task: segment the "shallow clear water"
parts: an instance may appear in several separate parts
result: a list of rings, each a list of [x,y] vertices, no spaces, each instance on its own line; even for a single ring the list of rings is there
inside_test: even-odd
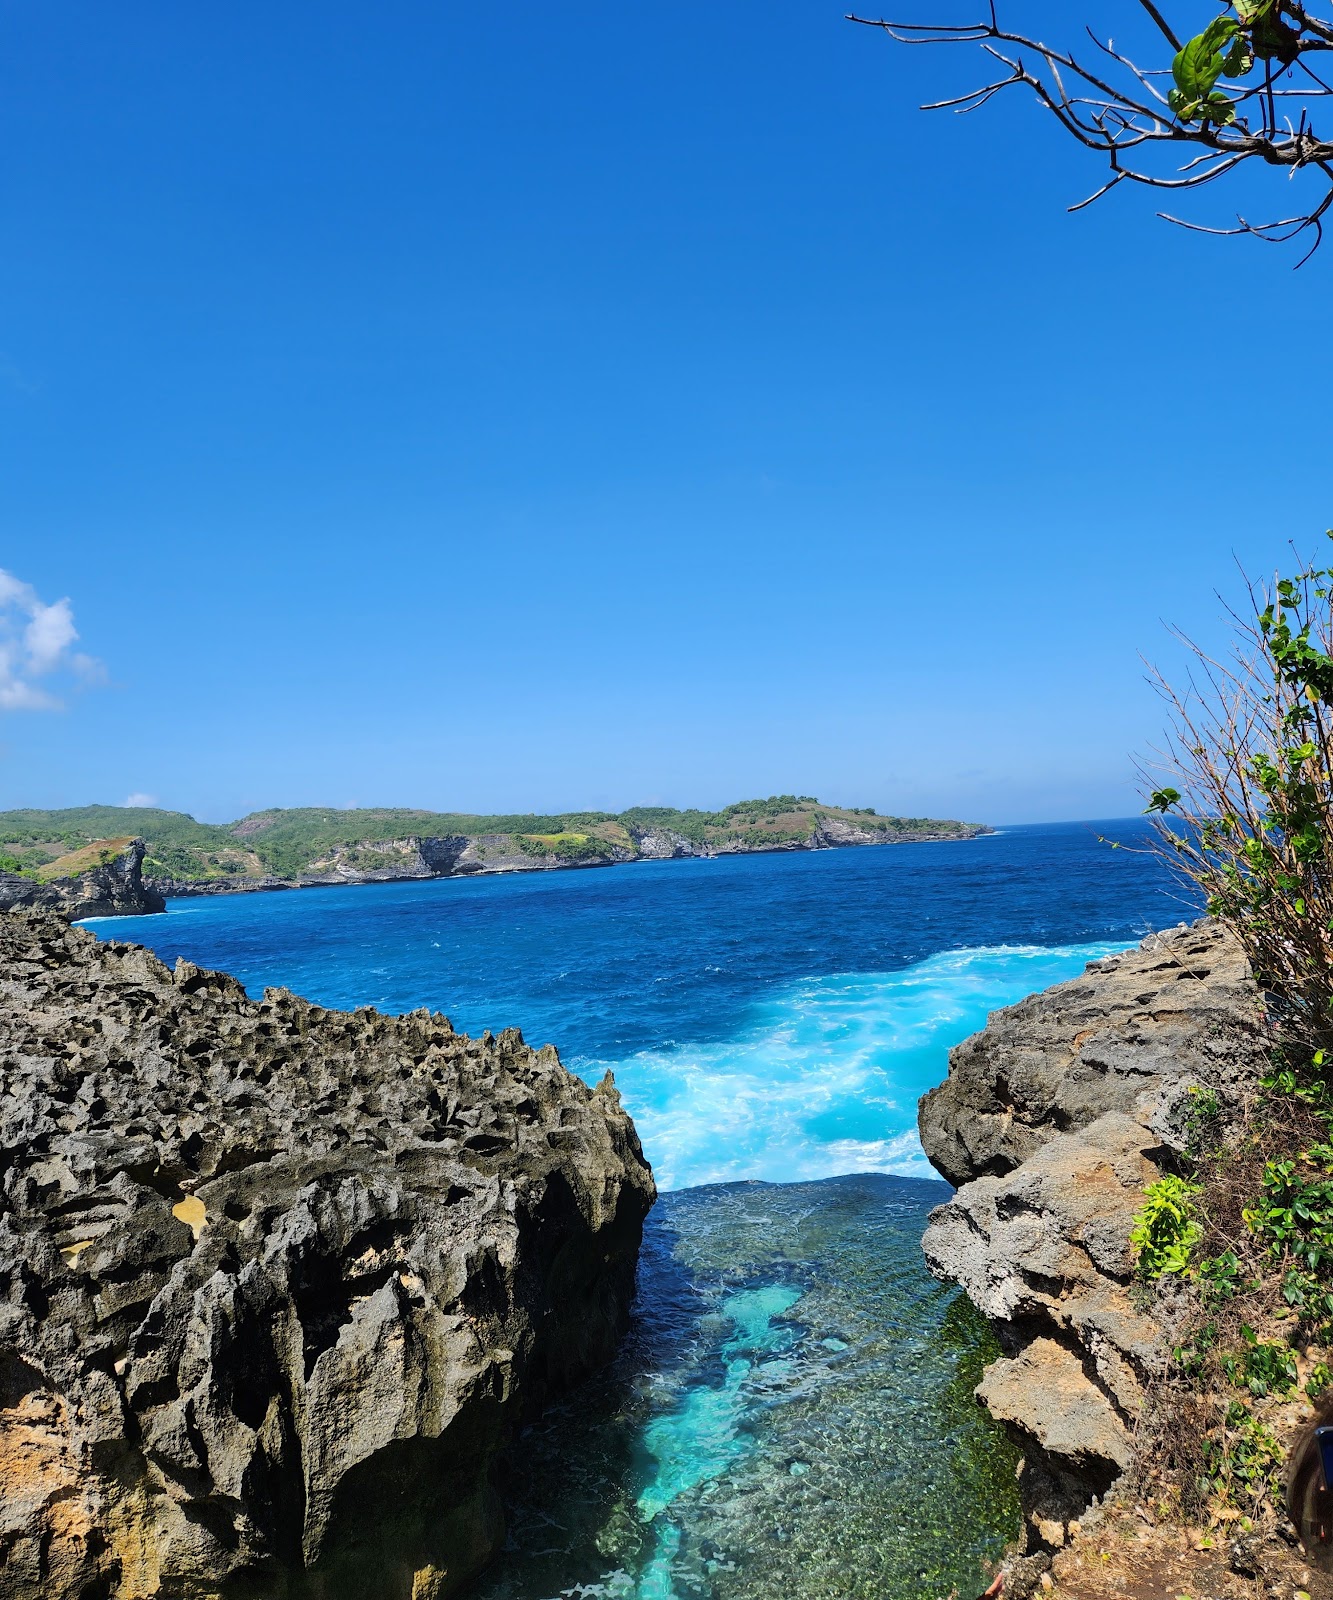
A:
[[[279,984],[328,1005],[443,1010],[468,1033],[517,1025],[532,1043],[557,1042],[566,1063],[592,1080],[613,1067],[665,1194],[649,1220],[633,1332],[614,1370],[535,1428],[513,1457],[510,1550],[480,1586],[484,1600],[864,1598],[906,1600],[977,1591],[983,1562],[1017,1529],[1012,1452],[970,1397],[991,1347],[969,1303],[928,1276],[918,1246],[928,1210],[949,1192],[928,1174],[915,1133],[916,1099],[947,1072],[947,1052],[998,1007],[1079,972],[1086,961],[1190,914],[1151,857],[1099,844],[1097,834],[1142,842],[1142,823],[1020,828],[974,842],[639,864],[622,868],[176,901],[165,917],[98,921],[96,931],[236,973],[253,992]]]
[[[966,1300],[932,1282],[921,1268],[918,1242],[928,1210],[950,1192],[939,1182],[864,1175],[800,1185],[746,1184],[680,1191],[663,1198],[649,1225],[634,1331],[615,1370],[580,1393],[577,1404],[551,1414],[522,1441],[512,1482],[509,1550],[480,1586],[483,1600],[536,1600],[595,1595],[635,1600],[863,1597],[867,1600],[929,1600],[959,1587],[968,1600],[981,1588],[982,1561],[997,1556],[1017,1520],[1013,1451],[978,1409],[970,1394],[991,1351],[984,1327]]]

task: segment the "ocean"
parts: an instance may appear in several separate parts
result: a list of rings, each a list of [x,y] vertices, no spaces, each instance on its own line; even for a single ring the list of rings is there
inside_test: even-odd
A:
[[[166,916],[93,921],[96,932],[234,973],[253,994],[281,985],[328,1006],[442,1010],[466,1033],[517,1026],[531,1044],[556,1043],[566,1064],[592,1082],[613,1070],[664,1194],[648,1224],[633,1331],[618,1362],[569,1408],[550,1411],[513,1455],[509,1548],[478,1589],[484,1600],[625,1596],[625,1600],[857,1597],[909,1600],[971,1590],[1018,1523],[1013,1450],[970,1398],[983,1364],[997,1353],[967,1301],[926,1274],[918,1244],[929,1210],[949,1195],[924,1160],[915,1130],[916,1099],[947,1073],[947,1051],[1000,1007],[1079,973],[1087,962],[1197,913],[1148,850],[1145,824],[1135,821],[1013,827],[973,841],[640,863],[624,867],[172,900]]]

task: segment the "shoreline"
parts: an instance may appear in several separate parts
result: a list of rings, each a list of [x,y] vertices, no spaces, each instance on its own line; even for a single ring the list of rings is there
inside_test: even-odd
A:
[[[714,860],[732,856],[753,855],[820,853],[836,850],[918,844],[962,844],[998,834],[998,829],[982,824],[973,832],[920,837],[846,841],[698,850],[577,860],[535,857],[529,865],[508,861],[502,865],[470,865],[461,871],[348,873],[335,876],[230,880],[226,878],[191,880],[145,877],[144,886],[168,899],[188,899],[318,888],[357,887],[573,870],[579,871],[638,865],[647,862],[678,860]]]

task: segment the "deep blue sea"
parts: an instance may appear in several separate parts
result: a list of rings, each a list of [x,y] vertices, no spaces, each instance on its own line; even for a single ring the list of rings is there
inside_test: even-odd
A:
[[[94,922],[102,935],[144,942],[170,962],[178,955],[236,974],[256,996],[267,985],[287,987],[322,1004],[402,1012],[425,1004],[468,1033],[517,1025],[532,1044],[554,1042],[568,1066],[593,1081],[612,1068],[663,1190],[749,1177],[786,1182],[868,1170],[929,1176],[915,1134],[916,1099],[946,1074],[948,1048],[984,1024],[987,1012],[1079,972],[1087,961],[1190,914],[1151,856],[1099,842],[1099,835],[1146,844],[1142,822],[1019,827],[973,841],[638,863],[623,867],[175,900],[165,916]]]
[[[947,1052],[998,1007],[1079,973],[1087,961],[1197,913],[1155,862],[1141,821],[1013,828],[974,841],[634,864],[626,867],[173,901],[166,916],[98,921],[96,931],[237,974],[253,994],[281,985],[330,1006],[442,1010],[467,1033],[518,1025],[531,1043],[555,1042],[567,1064],[592,1081],[613,1069],[665,1194],[648,1220],[632,1331],[615,1366],[526,1433],[509,1458],[509,1545],[479,1586],[474,1600],[917,1600],[975,1593],[1018,1522],[1014,1450],[971,1397],[983,1366],[999,1352],[965,1297],[928,1277],[919,1248],[928,1212],[950,1194],[925,1163],[915,1134],[916,1099],[947,1074]]]

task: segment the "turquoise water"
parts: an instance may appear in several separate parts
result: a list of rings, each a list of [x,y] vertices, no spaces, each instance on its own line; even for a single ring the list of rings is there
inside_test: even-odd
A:
[[[1016,1529],[1013,1453],[971,1398],[983,1364],[995,1354],[969,1303],[927,1275],[918,1246],[927,1214],[949,1191],[929,1175],[914,1129],[917,1098],[946,1075],[948,1048],[985,1023],[987,1012],[1081,971],[1085,962],[1188,915],[1152,858],[1098,843],[1101,831],[1134,843],[1141,823],[1013,829],[975,842],[640,864],[611,869],[174,901],[165,917],[95,922],[96,931],[236,973],[253,993],[280,984],[328,1005],[441,1010],[468,1033],[516,1025],[592,1081],[613,1068],[665,1195],[649,1219],[632,1331],[616,1367],[530,1431],[513,1455],[509,1480],[510,1548],[481,1585],[481,1600],[835,1600],[924,1600],[979,1591],[984,1567]]]
[[[555,1042],[568,1065],[592,1081],[613,1068],[663,1189],[748,1178],[790,1182],[862,1170],[928,1175],[915,1134],[915,1102],[946,1073],[948,1048],[983,1025],[989,1011],[1079,972],[1087,961],[1184,915],[1151,859],[1098,843],[1103,828],[1123,838],[1141,823],[1019,828],[973,842],[638,864],[617,868],[172,901],[166,917],[108,919],[91,924],[105,936],[141,940],[172,961],[177,955],[239,975],[253,993],[279,984],[329,1006],[443,1010],[465,1032],[517,1025],[532,1044]]]
[[[757,999],[745,1024],[726,1040],[682,1044],[617,1058],[583,1058],[574,1064],[591,1079],[612,1068],[664,1189],[749,1178],[786,1182],[864,1171],[931,1175],[915,1133],[916,1103],[946,1073],[948,1048],[984,1025],[989,1012],[1081,971],[1086,962],[1124,946],[1108,941],[1052,948],[1008,947],[947,952],[891,973],[815,977]]]
[[[618,1600],[825,1600],[934,1600],[958,1588],[967,1600],[981,1589],[983,1569],[1018,1526],[1014,1452],[971,1399],[981,1368],[994,1352],[972,1307],[921,1271],[918,1240],[928,1211],[949,1193],[940,1182],[865,1175],[794,1185],[741,1184],[679,1191],[666,1197],[653,1216],[644,1251],[640,1309],[618,1366],[524,1437],[512,1474],[509,1548],[479,1588],[481,1600],[534,1600],[602,1596]]]

